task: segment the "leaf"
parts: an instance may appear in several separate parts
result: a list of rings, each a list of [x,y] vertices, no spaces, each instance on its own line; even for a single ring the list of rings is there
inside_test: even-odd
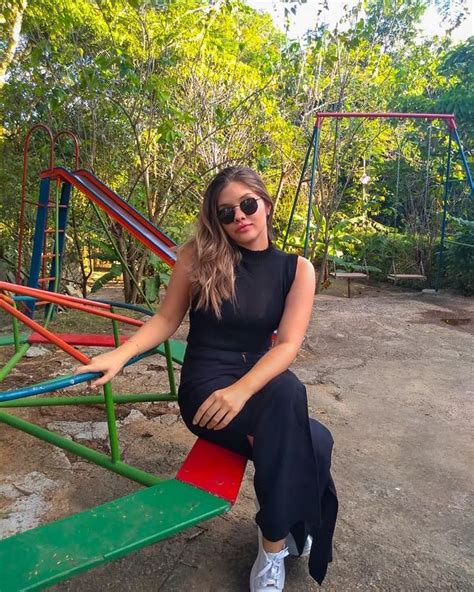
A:
[[[120,276],[122,273],[122,268],[121,264],[116,264],[118,265],[113,265],[111,269],[95,281],[91,289],[91,293],[95,293],[103,287],[109,282]]]

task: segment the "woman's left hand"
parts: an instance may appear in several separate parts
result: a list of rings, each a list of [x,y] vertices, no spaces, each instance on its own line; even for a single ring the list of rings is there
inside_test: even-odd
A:
[[[232,389],[232,386],[214,391],[211,396],[206,399],[196,412],[193,420],[193,424],[210,429],[220,430],[226,427],[241,410],[249,397]]]

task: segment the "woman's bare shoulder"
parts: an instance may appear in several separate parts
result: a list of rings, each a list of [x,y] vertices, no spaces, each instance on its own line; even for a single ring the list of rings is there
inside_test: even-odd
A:
[[[314,267],[310,260],[302,256],[298,256],[297,263],[297,267],[302,269],[307,273],[311,273],[311,271],[314,275]]]

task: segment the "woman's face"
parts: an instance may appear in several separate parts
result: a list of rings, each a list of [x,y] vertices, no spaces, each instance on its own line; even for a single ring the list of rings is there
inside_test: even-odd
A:
[[[262,198],[245,184],[237,181],[233,181],[224,188],[219,195],[217,201],[217,206],[218,212],[225,208],[233,208],[233,220],[227,224],[220,222],[226,234],[238,244],[244,247],[256,250],[262,250],[268,247],[268,240],[267,217],[270,212],[271,206]],[[241,209],[240,204],[249,198],[253,198],[257,200],[257,210],[253,213],[246,213]]]

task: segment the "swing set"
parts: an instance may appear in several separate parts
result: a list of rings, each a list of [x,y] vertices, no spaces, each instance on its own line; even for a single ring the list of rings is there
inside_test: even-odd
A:
[[[470,169],[458,133],[454,115],[450,114],[423,113],[369,112],[321,112],[317,114],[310,142],[305,157],[283,242],[283,248],[286,248],[290,231],[295,215],[302,188],[305,184],[309,184],[304,247],[304,256],[308,257],[311,222],[313,214],[315,188],[316,184],[321,130],[325,120],[340,119],[363,119],[428,120],[430,124],[428,143],[428,158],[424,191],[424,199],[427,200],[429,188],[429,171],[431,155],[432,137],[432,123],[437,120],[445,123],[448,134],[448,144],[444,177],[443,205],[442,210],[438,257],[437,273],[435,281],[435,291],[438,291],[441,285],[446,237],[447,216],[451,187],[456,180],[452,178],[452,162],[454,149],[453,144],[457,147],[457,153],[460,158],[471,197],[474,193],[474,184]],[[387,278],[395,283],[402,280],[417,281],[426,281],[426,276],[422,260],[419,258],[419,268],[408,273],[397,271],[394,258],[392,258],[392,268]],[[350,297],[350,281],[358,279],[369,279],[369,270],[365,261],[365,271],[356,271],[338,270],[334,263],[334,269],[328,274],[335,278],[347,279],[348,284],[348,297]],[[401,151],[399,146],[397,168],[396,200],[398,200],[400,181],[400,163]],[[364,166],[364,174],[361,178],[362,187],[371,179],[365,173]]]

